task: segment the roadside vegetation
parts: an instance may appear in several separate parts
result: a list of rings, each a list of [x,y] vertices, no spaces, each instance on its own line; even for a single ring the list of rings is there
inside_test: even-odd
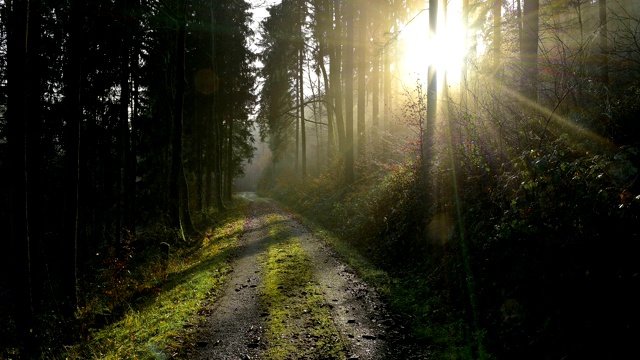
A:
[[[105,266],[101,277],[102,281],[94,293],[87,296],[87,306],[80,309],[76,319],[82,327],[82,337],[79,342],[69,347],[61,354],[51,356],[69,359],[103,359],[166,358],[181,354],[184,349],[190,346],[198,325],[204,318],[199,315],[206,301],[213,301],[219,293],[230,269],[229,263],[237,249],[239,237],[242,233],[245,219],[247,202],[239,199],[224,213],[212,213],[205,233],[186,242],[172,241],[173,234],[164,232],[161,227],[149,229],[130,241],[129,246],[132,250],[146,242],[153,241],[157,244],[161,238],[166,241],[160,248],[137,254],[129,253],[113,255]]]
[[[414,337],[424,344],[436,358],[560,358],[571,355],[581,357],[622,355],[636,335],[640,314],[635,304],[640,300],[634,290],[640,285],[637,261],[640,202],[636,180],[640,163],[640,152],[635,144],[606,147],[591,141],[578,141],[567,135],[533,143],[517,138],[510,139],[510,151],[506,153],[473,133],[467,133],[468,138],[457,144],[440,145],[436,166],[426,173],[418,157],[402,157],[403,147],[387,157],[389,165],[374,161],[364,162],[359,170],[364,175],[349,188],[335,182],[342,168],[338,163],[316,176],[301,181],[290,175],[275,176],[267,170],[262,185],[262,193],[275,198],[298,211],[322,228],[323,234],[362,276],[377,287],[393,310],[403,315]],[[468,124],[463,117],[454,120],[462,128]],[[617,110],[625,113],[635,111],[631,108]]]

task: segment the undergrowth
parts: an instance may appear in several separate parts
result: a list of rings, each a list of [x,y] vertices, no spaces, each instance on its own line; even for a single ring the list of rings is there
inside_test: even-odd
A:
[[[246,202],[238,199],[235,206],[222,213],[212,214],[214,225],[205,232],[202,238],[194,239],[190,243],[169,245],[165,243],[154,251],[148,251],[145,256],[137,255],[135,262],[123,261],[121,257],[112,259],[105,269],[105,276],[102,288],[90,296],[86,306],[80,309],[77,315],[82,325],[81,341],[69,347],[59,357],[69,359],[169,358],[178,355],[192,340],[196,323],[202,320],[197,314],[205,300],[217,296],[230,270],[229,260],[236,250],[244,225]],[[133,240],[131,247],[137,244]]]
[[[640,313],[635,305],[640,299],[633,290],[640,286],[638,262],[633,259],[639,248],[640,192],[639,183],[640,151],[632,146],[594,150],[561,136],[542,144],[539,149],[521,151],[507,158],[486,148],[453,145],[449,150],[442,149],[427,180],[420,166],[411,160],[395,165],[381,165],[372,161],[358,170],[364,175],[352,186],[346,188],[336,182],[339,164],[319,176],[298,181],[294,176],[277,177],[270,182],[273,186],[262,191],[295,209],[333,233],[325,232],[335,247],[366,280],[376,285],[394,311],[404,315],[415,337],[421,340],[437,358],[542,358],[583,357],[595,354],[604,358],[621,354],[639,333]]]

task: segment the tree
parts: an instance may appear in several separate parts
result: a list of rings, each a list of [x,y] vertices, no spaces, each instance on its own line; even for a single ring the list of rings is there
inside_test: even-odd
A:
[[[433,158],[433,152],[435,141],[435,124],[437,112],[437,72],[436,65],[431,62],[428,66],[427,115],[425,130],[423,134],[424,137],[423,142],[424,145],[422,154],[424,165],[428,171]],[[438,4],[438,0],[429,0],[429,40],[434,42],[437,30]]]
[[[82,58],[83,51],[82,34],[84,22],[83,11],[83,2],[79,0],[73,0],[71,3],[68,42],[66,55],[67,59],[64,79],[65,91],[65,105],[66,111],[65,116],[66,128],[65,145],[67,182],[65,212],[65,238],[63,256],[65,256],[64,266],[63,285],[65,297],[65,309],[68,316],[72,315],[78,304],[77,282],[78,278],[78,245],[80,226],[79,214],[80,174],[80,157],[82,109],[81,93],[82,81]]]
[[[360,16],[358,22],[359,26],[358,33],[358,41],[356,49],[358,62],[358,79],[357,118],[357,134],[358,154],[361,159],[365,155],[366,143],[365,114],[366,100],[367,91],[366,86],[366,79],[368,71],[367,55],[369,38],[368,30],[367,7],[368,9],[367,3],[363,1],[359,1]]]
[[[18,325],[18,334],[21,340],[22,351],[26,358],[32,350],[33,307],[32,294],[30,248],[28,204],[27,113],[28,106],[27,85],[23,78],[28,64],[29,38],[29,1],[19,1],[9,4],[9,13],[7,31],[7,56],[8,88],[7,111],[7,140],[9,153],[10,175],[10,234],[8,248],[11,255],[8,259],[17,275],[13,277],[12,290],[16,308],[15,312]]]
[[[344,92],[346,117],[345,118],[345,144],[346,148],[345,161],[345,182],[348,186],[354,182],[354,146],[353,97],[354,59],[354,13],[355,11],[354,0],[350,0],[345,5],[345,26],[346,35],[344,45],[343,69],[345,78]]]
[[[603,84],[608,85],[609,83],[608,39],[607,2],[606,0],[598,0],[599,10],[599,18],[600,26],[599,30],[600,50],[601,61],[600,66],[600,79]]]
[[[264,65],[261,72],[265,80],[260,95],[260,111],[258,115],[262,137],[269,137],[269,146],[272,153],[274,166],[286,157],[290,139],[291,125],[295,122],[299,124],[296,117],[292,116],[291,111],[294,107],[293,91],[296,90],[290,75],[298,72],[297,49],[292,46],[290,34],[296,34],[300,29],[295,27],[295,19],[288,18],[293,14],[284,6],[288,4],[284,2],[269,8],[270,16],[263,21],[261,25],[263,40],[261,45],[265,50],[262,56]]]
[[[178,229],[179,236],[184,240],[185,236],[183,228],[183,224],[191,224],[191,218],[184,218],[181,205],[180,189],[184,180],[184,174],[182,148],[183,122],[184,95],[186,86],[185,71],[185,57],[186,25],[187,21],[186,12],[186,0],[179,0],[176,5],[176,20],[177,30],[175,54],[176,61],[175,66],[176,71],[175,80],[175,90],[173,106],[173,121],[171,133],[171,165],[169,175],[169,206],[168,211],[171,224],[174,228]],[[194,227],[187,225],[187,230],[191,230]]]
[[[539,0],[524,0],[523,9],[523,29],[520,41],[520,46],[521,62],[523,70],[522,81],[522,91],[525,97],[534,102],[537,102],[538,54],[539,24]]]
[[[493,43],[494,75],[497,79],[499,76],[499,69],[501,61],[502,30],[502,0],[495,0],[493,4],[492,12],[493,20]]]
[[[307,169],[307,154],[306,133],[304,87],[304,70],[305,46],[304,23],[306,15],[306,6],[304,0],[297,5],[299,23],[298,56],[298,79],[297,79],[299,87],[298,92],[298,102],[300,118],[300,135],[301,155],[302,159],[301,164],[302,165],[301,172],[302,178],[306,177]]]

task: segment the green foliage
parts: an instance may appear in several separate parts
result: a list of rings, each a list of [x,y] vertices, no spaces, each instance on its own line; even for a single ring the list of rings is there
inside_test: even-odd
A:
[[[204,300],[218,295],[229,270],[228,262],[236,250],[238,239],[243,230],[246,203],[242,203],[224,213],[214,216],[216,226],[208,229],[203,238],[190,244],[174,244],[167,259],[158,248],[134,256],[133,245],[146,240],[142,238],[131,243],[131,251],[109,256],[103,271],[103,281],[87,298],[87,305],[78,311],[78,321],[81,325],[81,340],[63,353],[64,357],[72,359],[100,358],[109,359],[132,358],[153,358],[175,356],[188,346],[195,331],[193,324],[203,320],[196,315]],[[158,232],[149,232],[148,237]]]
[[[428,183],[419,166],[411,162],[393,166],[381,166],[349,189],[336,186],[340,166],[335,166],[316,178],[297,181],[291,177],[275,179],[269,193],[331,230],[334,235],[326,234],[335,247],[369,281],[379,288],[393,309],[405,315],[414,335],[424,340],[438,356],[456,358],[502,358],[584,356],[594,353],[604,357],[622,354],[625,344],[637,334],[634,326],[640,319],[640,313],[634,304],[640,301],[633,289],[637,287],[640,270],[634,258],[639,249],[637,224],[640,219],[640,200],[638,183],[640,152],[631,146],[594,151],[591,144],[576,144],[566,136],[559,137],[539,149],[523,151],[500,164],[496,159],[505,159],[471,131],[469,141],[454,149],[454,162],[446,160],[447,153],[442,151]],[[384,275],[370,276],[372,268],[383,270]],[[457,178],[458,198],[451,185]],[[616,346],[601,345],[599,339]]]

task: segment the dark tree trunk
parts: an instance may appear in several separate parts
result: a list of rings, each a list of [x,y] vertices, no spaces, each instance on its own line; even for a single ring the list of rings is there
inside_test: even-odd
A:
[[[353,78],[354,72],[353,65],[354,25],[354,7],[352,2],[348,2],[345,6],[346,39],[345,46],[344,64],[345,88],[345,108],[346,112],[345,121],[346,148],[345,165],[345,183],[350,186],[354,181],[354,142],[353,85]]]
[[[434,143],[435,137],[435,124],[437,113],[437,74],[435,64],[429,64],[428,73],[427,113],[427,117],[425,129],[423,135],[423,154],[422,154],[424,165],[427,170],[427,174],[433,158]],[[432,41],[434,39],[437,31],[438,0],[429,0],[429,37]]]
[[[367,3],[364,1],[360,1],[360,9],[359,28],[358,35],[359,39],[357,48],[358,54],[358,71],[357,124],[357,135],[358,157],[365,157],[366,145],[365,113],[366,101],[366,96],[367,92],[366,87],[366,79],[368,66],[367,63],[367,44],[369,41],[367,30]]]
[[[502,0],[494,0],[492,11],[493,21],[493,58],[494,66],[493,64],[494,77],[498,80],[500,73],[499,69],[501,61],[501,54],[502,32],[502,20],[501,16],[502,8]]]
[[[201,108],[203,103],[203,95],[197,93],[194,97],[194,112],[195,126],[196,130],[194,135],[195,169],[195,176],[196,206],[200,214],[204,214],[203,197],[203,152],[204,154],[203,145],[203,138],[206,132],[205,131],[203,117],[201,112]]]
[[[302,178],[306,177],[307,170],[306,141],[306,129],[305,116],[304,93],[304,73],[303,69],[304,57],[304,41],[305,40],[301,39],[301,43],[299,49],[299,60],[298,64],[299,68],[298,72],[299,82],[299,90],[300,122],[300,135],[301,157],[302,158],[301,165],[301,174]]]
[[[25,72],[28,64],[27,56],[28,52],[28,17],[29,1],[14,1],[9,13],[7,48],[8,85],[7,122],[7,138],[9,154],[10,174],[10,195],[9,199],[10,219],[10,241],[7,252],[10,269],[14,271],[12,293],[15,306],[16,323],[19,338],[21,342],[21,352],[24,358],[29,358],[34,352],[32,345],[34,338],[30,330],[33,326],[33,313],[31,271],[30,246],[28,215],[27,130],[27,92],[27,84],[24,80],[28,76]]]
[[[232,194],[234,174],[233,157],[233,113],[230,113],[227,122],[227,139],[226,156],[226,168],[225,175],[226,173],[225,190],[225,200],[232,200]],[[231,112],[234,111],[230,109]]]
[[[80,170],[80,152],[82,107],[81,103],[82,67],[83,41],[82,37],[84,13],[84,2],[80,0],[72,0],[71,4],[69,26],[70,26],[67,51],[67,59],[64,83],[65,83],[65,108],[66,136],[65,141],[66,163],[66,186],[67,186],[64,212],[65,216],[65,229],[63,254],[65,258],[62,262],[64,268],[62,286],[65,299],[65,312],[67,316],[72,317],[78,304],[77,283],[77,263],[78,239],[80,226],[79,222]]]
[[[539,0],[524,0],[523,15],[523,30],[521,40],[521,61],[523,70],[522,91],[525,96],[533,102],[537,102],[537,86],[538,68],[537,63],[538,59],[539,7]]]
[[[335,115],[338,141],[338,149],[342,157],[346,151],[345,136],[345,130],[343,114],[342,81],[341,71],[342,55],[342,27],[340,17],[339,4],[339,0],[333,0],[333,11],[335,14],[335,28],[332,32],[330,56],[330,80],[333,99],[333,110]]]
[[[605,85],[609,85],[609,76],[608,43],[608,35],[607,4],[607,0],[599,0],[599,15],[600,27],[599,31],[600,47],[601,58],[600,69],[600,78],[601,82]]]
[[[40,313],[43,296],[42,290],[45,281],[46,269],[44,265],[42,236],[44,229],[46,212],[44,208],[44,197],[46,184],[44,168],[45,162],[43,150],[47,145],[43,141],[43,96],[44,92],[42,78],[44,63],[41,51],[42,17],[42,1],[31,0],[28,2],[29,10],[28,37],[27,77],[27,127],[26,140],[27,146],[26,153],[28,181],[27,185],[28,203],[28,214],[31,276],[33,285],[32,290],[33,306],[35,314]]]
[[[214,195],[217,209],[221,212],[225,210],[223,199],[222,183],[223,179],[222,175],[223,139],[223,111],[218,110],[217,99],[220,94],[219,89],[215,89],[213,93],[212,112],[214,127],[214,145],[215,151],[213,152],[214,168],[213,170],[215,178],[214,185]],[[218,74],[216,47],[215,37],[216,35],[216,21],[214,9],[215,4],[213,1],[210,8],[211,12],[211,34],[212,46],[211,53],[212,65],[214,74]]]
[[[334,108],[331,95],[333,91],[332,86],[329,81],[329,79],[323,57],[321,55],[319,58],[319,67],[322,74],[325,88],[325,94],[324,98],[327,110],[327,153],[328,159],[332,159],[332,158],[335,153],[335,141],[334,118]]]
[[[185,51],[186,25],[185,0],[183,0],[178,3],[177,7],[179,14],[177,19],[178,25],[176,48],[176,68],[175,95],[173,107],[173,123],[171,135],[171,163],[169,179],[169,207],[168,212],[171,224],[171,226],[179,230],[179,235],[184,241],[184,236],[181,219],[180,198],[180,188],[183,174],[182,171],[182,143],[183,121],[184,94],[186,85],[185,72]]]

